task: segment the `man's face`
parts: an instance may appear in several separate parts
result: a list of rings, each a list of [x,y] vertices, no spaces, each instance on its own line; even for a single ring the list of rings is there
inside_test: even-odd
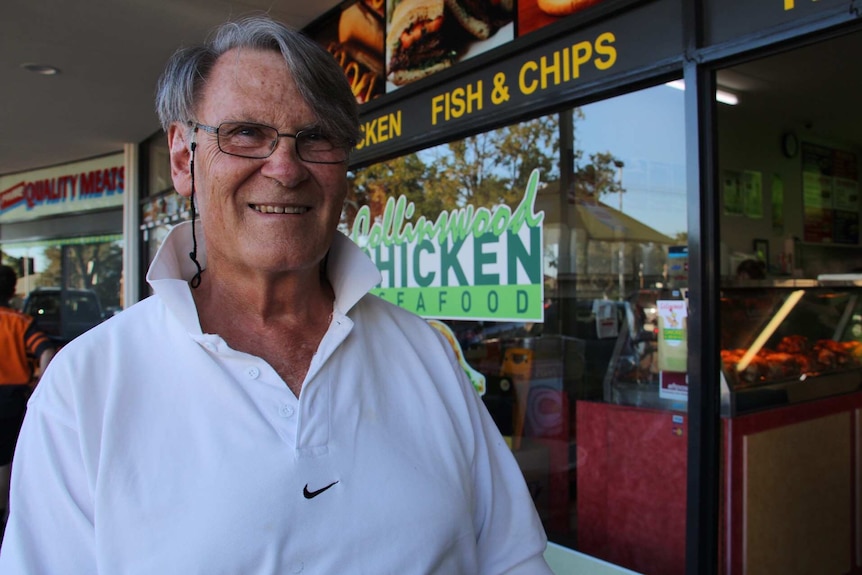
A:
[[[218,149],[216,135],[198,129],[196,136],[195,172],[196,196],[207,244],[208,267],[221,273],[277,273],[315,268],[328,251],[342,208],[347,186],[346,165],[305,163],[297,157],[294,138],[280,138],[276,150],[267,159],[249,159],[224,154]],[[252,122],[272,126],[280,133],[294,133],[314,127],[318,121],[310,107],[303,101],[281,55],[277,52],[243,49],[229,51],[217,60],[204,88],[196,119],[198,123],[213,126],[230,121]]]

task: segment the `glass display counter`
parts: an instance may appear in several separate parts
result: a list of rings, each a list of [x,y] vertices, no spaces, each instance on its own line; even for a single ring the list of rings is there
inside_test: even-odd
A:
[[[721,294],[720,335],[722,366],[722,415],[726,417],[857,391],[862,381],[862,276],[842,276],[834,279],[823,277],[817,280],[759,281],[723,288]]]

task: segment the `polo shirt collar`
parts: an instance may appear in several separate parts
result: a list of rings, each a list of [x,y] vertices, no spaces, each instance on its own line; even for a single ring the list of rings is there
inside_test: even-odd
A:
[[[169,232],[155,256],[146,277],[148,283],[189,332],[200,334],[201,330],[189,282],[198,270],[188,255],[192,248],[191,222],[187,221],[177,225]],[[327,274],[335,294],[335,312],[345,314],[370,290],[381,282],[382,277],[378,269],[356,244],[342,233],[337,232],[333,239],[327,262]],[[207,253],[201,222],[196,222],[197,256],[202,268],[206,269]]]

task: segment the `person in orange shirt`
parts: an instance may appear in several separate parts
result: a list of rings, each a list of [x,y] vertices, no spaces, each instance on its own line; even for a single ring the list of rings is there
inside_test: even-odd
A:
[[[37,328],[32,317],[10,308],[9,302],[15,294],[17,275],[13,268],[2,264],[0,268],[0,525],[5,519],[7,509],[9,478],[12,458],[26,408],[26,403],[34,383],[34,366],[38,364],[38,374],[43,371],[55,353],[55,347],[50,338]]]

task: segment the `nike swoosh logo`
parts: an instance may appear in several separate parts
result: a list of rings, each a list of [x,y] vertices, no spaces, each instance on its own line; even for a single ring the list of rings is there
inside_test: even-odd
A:
[[[303,494],[306,499],[311,499],[319,495],[335,485],[339,482],[334,480],[334,482],[322,488],[315,491],[309,491],[307,483],[303,490]]]

